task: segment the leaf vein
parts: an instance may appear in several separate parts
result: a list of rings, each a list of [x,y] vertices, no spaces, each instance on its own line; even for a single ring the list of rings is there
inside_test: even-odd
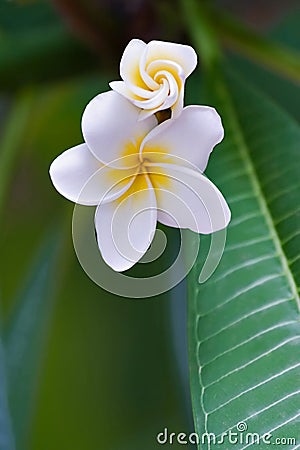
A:
[[[214,413],[214,412],[218,411],[226,406],[235,400],[236,400],[248,393],[269,382],[274,380],[291,371],[299,367],[300,367],[300,362],[280,372],[275,374],[259,383],[249,388],[235,396],[230,399],[212,410],[207,413],[210,415]]]
[[[296,340],[300,340],[300,335],[298,335],[291,338],[287,339],[279,344],[278,344],[267,351],[263,353],[244,364],[228,372],[219,378],[210,383],[203,387],[207,388],[216,384],[220,382],[224,379],[233,374],[242,370],[250,365],[271,354],[275,351]]]
[[[288,298],[282,299],[271,303],[264,306],[260,308],[254,310],[249,313],[246,314],[235,321],[218,330],[217,332],[210,335],[204,339],[199,341],[202,344],[210,339],[223,332],[235,325],[241,322],[258,313],[277,306],[281,304],[289,301],[294,300],[294,297],[290,297]]]

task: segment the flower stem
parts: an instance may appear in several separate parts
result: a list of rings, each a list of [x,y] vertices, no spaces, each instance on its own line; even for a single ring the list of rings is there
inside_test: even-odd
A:
[[[171,110],[169,107],[168,109],[162,110],[155,113],[156,118],[159,124],[171,118]]]

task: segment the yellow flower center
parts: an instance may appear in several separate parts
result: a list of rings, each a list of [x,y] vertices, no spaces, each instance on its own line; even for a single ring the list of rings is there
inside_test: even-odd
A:
[[[156,195],[159,196],[159,190],[164,188],[167,189],[170,184],[170,180],[166,175],[162,167],[159,166],[160,163],[174,163],[174,159],[170,155],[167,150],[160,147],[152,147],[146,144],[141,154],[140,151],[140,146],[144,137],[145,136],[140,136],[126,143],[123,150],[122,158],[125,158],[124,162],[125,162],[124,166],[127,167],[131,174],[123,172],[128,182],[134,177],[134,181],[130,187],[122,196],[118,198],[118,202],[121,202],[125,198],[136,192],[149,189],[149,185],[147,182],[147,177],[149,178],[152,186],[156,191]],[[119,169],[112,169],[111,175],[114,179],[115,175],[117,170],[119,175]]]

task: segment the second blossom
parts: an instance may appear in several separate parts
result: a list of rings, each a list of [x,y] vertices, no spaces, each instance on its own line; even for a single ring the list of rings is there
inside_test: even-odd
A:
[[[123,81],[114,81],[110,83],[110,87],[121,95],[125,97],[141,110],[139,114],[139,120],[143,120],[155,113],[170,108],[174,117],[178,116],[183,108],[184,86],[186,78],[192,73],[197,64],[197,55],[192,47],[185,45],[160,41],[152,41],[147,44],[138,39],[133,39],[127,46],[121,59],[120,66],[120,74]]]

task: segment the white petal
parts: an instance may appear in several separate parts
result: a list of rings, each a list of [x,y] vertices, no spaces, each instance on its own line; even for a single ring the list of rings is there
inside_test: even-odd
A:
[[[57,157],[50,166],[50,177],[55,187],[61,195],[74,202],[84,205],[98,205],[100,201],[110,201],[123,195],[133,182],[135,173],[132,169],[128,170],[124,170],[113,169],[107,166],[103,166],[93,155],[89,150],[86,144],[81,144],[66,151]]]
[[[148,64],[155,60],[161,59],[162,60],[168,60],[173,61],[181,66],[185,74],[185,77],[189,76],[190,74],[195,68],[197,64],[197,55],[193,48],[189,46],[185,45],[167,42],[159,41],[152,41],[147,44],[146,53],[146,64]]]
[[[143,58],[147,45],[141,40],[137,39],[132,39],[129,43],[125,49],[121,59],[120,66],[120,74],[125,83],[129,85],[137,86],[143,89],[148,89],[149,86],[145,82],[141,76],[140,69],[140,63]],[[152,83],[150,81],[150,87],[153,82],[154,84],[154,88],[156,84],[152,80]]]
[[[168,95],[165,97],[165,101],[161,104],[158,102],[152,103],[152,109],[149,109],[149,103],[147,109],[141,109],[139,116],[140,121],[144,120],[149,117],[156,112],[164,110],[170,108],[174,108],[172,112],[172,117],[177,117],[181,113],[183,105],[183,88],[179,91],[176,83],[172,79],[167,82]],[[146,107],[140,101],[140,107],[143,108]],[[173,76],[168,74],[167,77],[171,77]],[[157,106],[154,105],[157,104]]]
[[[126,99],[114,91],[108,91],[95,97],[87,106],[83,114],[82,121],[82,130],[84,138],[91,151],[99,160],[105,164],[109,164],[114,167],[128,167],[136,165],[138,162],[136,155],[124,156],[132,153],[132,142],[145,136],[157,123],[155,117],[151,117],[141,123],[138,122],[139,110]]]
[[[179,89],[176,81],[172,74],[171,74],[166,71],[160,71],[157,75],[162,77],[158,90],[152,91],[147,91],[145,96],[143,98],[132,93],[133,87],[129,89],[125,83],[121,82],[111,82],[110,85],[114,90],[128,99],[137,107],[144,110],[148,114],[143,115],[143,119],[158,111],[169,108],[175,104],[178,98],[178,93]],[[139,119],[141,119],[141,111],[140,113]],[[143,93],[139,94],[143,96]]]
[[[81,144],[66,151],[57,157],[52,163],[50,167],[50,176],[53,183],[58,192],[68,199],[76,203],[83,188],[89,179],[100,169],[102,165],[92,154],[89,150],[86,144]],[[85,192],[85,197],[81,200],[86,204],[97,204],[98,194],[92,189]]]
[[[181,114],[183,110],[184,98],[184,87],[185,83],[183,83],[181,89],[179,90],[179,94],[177,98],[177,100],[172,107],[172,116],[170,116],[174,119],[178,118],[180,114]]]
[[[147,67],[147,72],[153,79],[159,83],[159,79],[160,75],[159,74],[166,71],[172,75],[176,79],[178,83],[182,83],[183,82],[185,78],[185,74],[182,67],[180,65],[173,61],[163,60],[153,60]]]
[[[185,77],[182,67],[175,62],[166,60],[154,60],[144,69],[142,60],[140,65],[141,75],[149,87],[156,96],[152,96],[153,102],[148,102],[142,103],[142,101],[133,103],[137,106],[146,110],[145,113],[140,115],[140,119],[148,117],[149,115],[147,110],[152,110],[151,113],[153,114],[158,111],[171,107],[176,103],[179,92],[183,86]],[[145,51],[144,57],[146,55],[147,49]],[[162,91],[164,92],[164,96],[162,96]]]
[[[134,265],[144,255],[152,241],[155,232],[157,217],[155,194],[147,175],[138,175],[134,183],[125,196],[114,202],[99,205],[95,215],[95,224],[99,248],[106,263],[116,271],[123,271],[128,269]]]
[[[158,220],[163,223],[170,226],[182,228],[188,228],[198,233],[208,234],[224,228],[228,225],[231,215],[229,208],[223,196],[214,184],[207,178],[199,172],[186,167],[181,167],[176,165],[168,164],[155,165],[149,164],[147,168],[153,186],[156,190],[158,213]]]
[[[147,62],[148,44],[141,55],[141,57],[139,63],[139,72],[142,79],[144,83],[149,89],[154,90],[158,89],[159,88],[159,84],[148,74],[147,70],[148,60]]]
[[[178,97],[178,93],[180,89],[174,76],[167,71],[161,71],[157,73],[158,77],[162,76],[163,83],[168,85],[168,94],[165,99],[165,101],[162,106],[161,109],[166,109],[172,107],[176,101]],[[182,84],[181,82],[180,85]]]
[[[132,94],[132,92],[123,81],[113,81],[109,83],[110,88],[116,92],[130,100],[131,100],[132,97],[136,97]]]
[[[112,89],[125,97],[130,101],[148,99],[154,96],[155,95],[155,91],[143,89],[139,87],[133,85],[129,83],[125,83],[124,81],[113,81],[109,83],[109,85]]]
[[[153,92],[151,98],[147,99],[139,100],[134,100],[133,102],[138,108],[142,108],[147,110],[150,109],[152,110],[161,107],[165,101],[168,97],[169,91],[169,83],[165,80],[164,80],[159,89]],[[152,112],[153,115],[153,110]]]
[[[223,140],[224,132],[221,119],[215,109],[207,106],[188,106],[183,109],[179,117],[168,120],[153,129],[145,138],[141,146],[141,150],[144,154],[151,151],[151,149],[155,149],[159,158],[158,148],[162,152],[179,158],[198,167],[201,171],[205,170],[210,154],[216,144]],[[155,162],[159,162],[158,158]]]
[[[139,115],[139,121],[141,122],[150,117],[154,115],[153,114],[159,111],[160,109],[160,107],[159,107],[155,109],[141,109]]]

